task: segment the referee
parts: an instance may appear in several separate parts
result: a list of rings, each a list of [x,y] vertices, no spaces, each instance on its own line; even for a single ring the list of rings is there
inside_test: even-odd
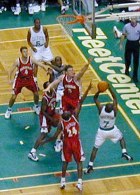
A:
[[[134,82],[138,82],[138,75],[139,57],[139,48],[140,30],[140,24],[138,23],[137,22],[136,18],[132,17],[130,23],[126,24],[123,29],[122,34],[120,41],[120,49],[122,49],[122,44],[125,38],[127,38],[125,49],[125,74],[129,76],[129,68],[131,63],[131,59],[133,55],[133,78]]]

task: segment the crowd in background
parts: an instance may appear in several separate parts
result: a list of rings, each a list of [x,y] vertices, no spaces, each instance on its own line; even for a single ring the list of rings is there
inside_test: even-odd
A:
[[[32,15],[37,12],[42,11],[46,11],[46,7],[50,4],[55,4],[55,3],[59,4],[61,8],[60,7],[61,14],[65,14],[65,13],[69,8],[69,0],[1,0],[0,3],[0,13],[7,10],[7,9],[12,11],[14,15],[18,15],[23,11],[25,10],[26,11],[31,15]]]

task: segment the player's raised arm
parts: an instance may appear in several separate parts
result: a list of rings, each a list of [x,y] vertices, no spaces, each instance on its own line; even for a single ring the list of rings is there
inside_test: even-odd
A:
[[[115,110],[117,111],[117,106],[118,102],[117,104],[117,99],[115,94],[111,88],[109,84],[108,90],[110,91],[110,92],[112,96],[113,100],[113,105]]]
[[[75,116],[77,119],[81,110],[82,105],[87,96],[89,91],[92,87],[92,83],[91,81],[87,88],[82,97],[77,108],[75,110]]]
[[[65,70],[65,66],[59,67],[54,64],[46,62],[44,62],[44,64],[49,66],[55,70],[56,71],[60,73],[64,71]]]
[[[94,101],[98,109],[99,113],[101,112],[102,106],[99,100],[98,101],[98,97],[100,93],[100,91],[97,91],[95,95],[94,96]]]
[[[58,85],[62,80],[64,76],[65,75],[62,75],[58,77],[59,78],[55,80],[47,87],[48,88],[43,91],[49,91],[54,88],[55,89],[56,89]]]
[[[80,70],[80,72],[75,75],[75,78],[78,80],[80,80],[88,68],[90,63],[91,63],[92,59],[91,58],[87,61],[89,62]]]

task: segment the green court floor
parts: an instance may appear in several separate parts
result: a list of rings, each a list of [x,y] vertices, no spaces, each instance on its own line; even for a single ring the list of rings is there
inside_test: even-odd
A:
[[[1,106],[2,110],[0,118],[1,128],[0,134],[1,140],[0,146],[1,150],[1,155],[0,162],[1,166],[0,179],[0,189],[10,189],[22,187],[33,186],[41,185],[46,184],[58,183],[60,179],[61,165],[61,157],[60,153],[56,153],[53,148],[54,144],[53,142],[43,146],[39,148],[38,153],[39,158],[39,162],[33,162],[29,160],[27,156],[35,141],[39,134],[39,123],[38,116],[32,112],[22,113],[18,113],[18,108],[32,107],[32,103],[25,104],[15,104],[12,117],[10,120],[4,120],[3,112],[6,108],[6,106]],[[89,175],[84,176],[84,180],[91,179],[102,178],[126,175],[131,175],[140,173],[140,169],[139,144],[139,140],[133,132],[119,111],[118,116],[117,125],[122,131],[127,142],[128,152],[134,157],[134,161],[130,163],[121,158],[121,150],[119,144],[114,144],[109,141],[106,142],[99,151],[97,158],[95,162],[95,172]],[[83,106],[82,111],[80,115],[81,137],[85,154],[86,154],[86,160],[84,163],[84,168],[87,164],[94,141],[95,136],[98,126],[98,117],[97,110],[94,104],[93,105],[92,97],[88,97]],[[76,170],[76,166],[74,162],[69,164],[67,181],[72,182],[77,180]],[[106,95],[102,95],[100,100],[104,102],[111,100]],[[55,131],[55,129],[48,135],[51,136]],[[25,126],[29,126],[28,130]]]

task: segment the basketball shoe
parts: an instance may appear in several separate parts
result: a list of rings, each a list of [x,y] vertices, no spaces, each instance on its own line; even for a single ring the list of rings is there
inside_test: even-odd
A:
[[[127,152],[123,153],[122,154],[122,158],[127,159],[125,160],[132,161],[133,159],[133,157],[129,156]]]
[[[88,174],[92,172],[93,170],[93,166],[89,165],[88,165],[84,172],[84,174]]]
[[[9,119],[11,116],[12,110],[8,108],[5,114],[5,119]]]
[[[77,182],[76,187],[79,191],[82,191],[83,190],[83,186],[82,183],[78,183]]]
[[[62,150],[63,142],[60,140],[56,140],[54,147],[55,151],[56,152],[60,152]]]
[[[34,161],[38,161],[39,160],[36,154],[36,152],[31,152],[28,154],[28,158]]]
[[[66,182],[62,180],[61,179],[60,188],[61,189],[65,189],[66,185]]]

